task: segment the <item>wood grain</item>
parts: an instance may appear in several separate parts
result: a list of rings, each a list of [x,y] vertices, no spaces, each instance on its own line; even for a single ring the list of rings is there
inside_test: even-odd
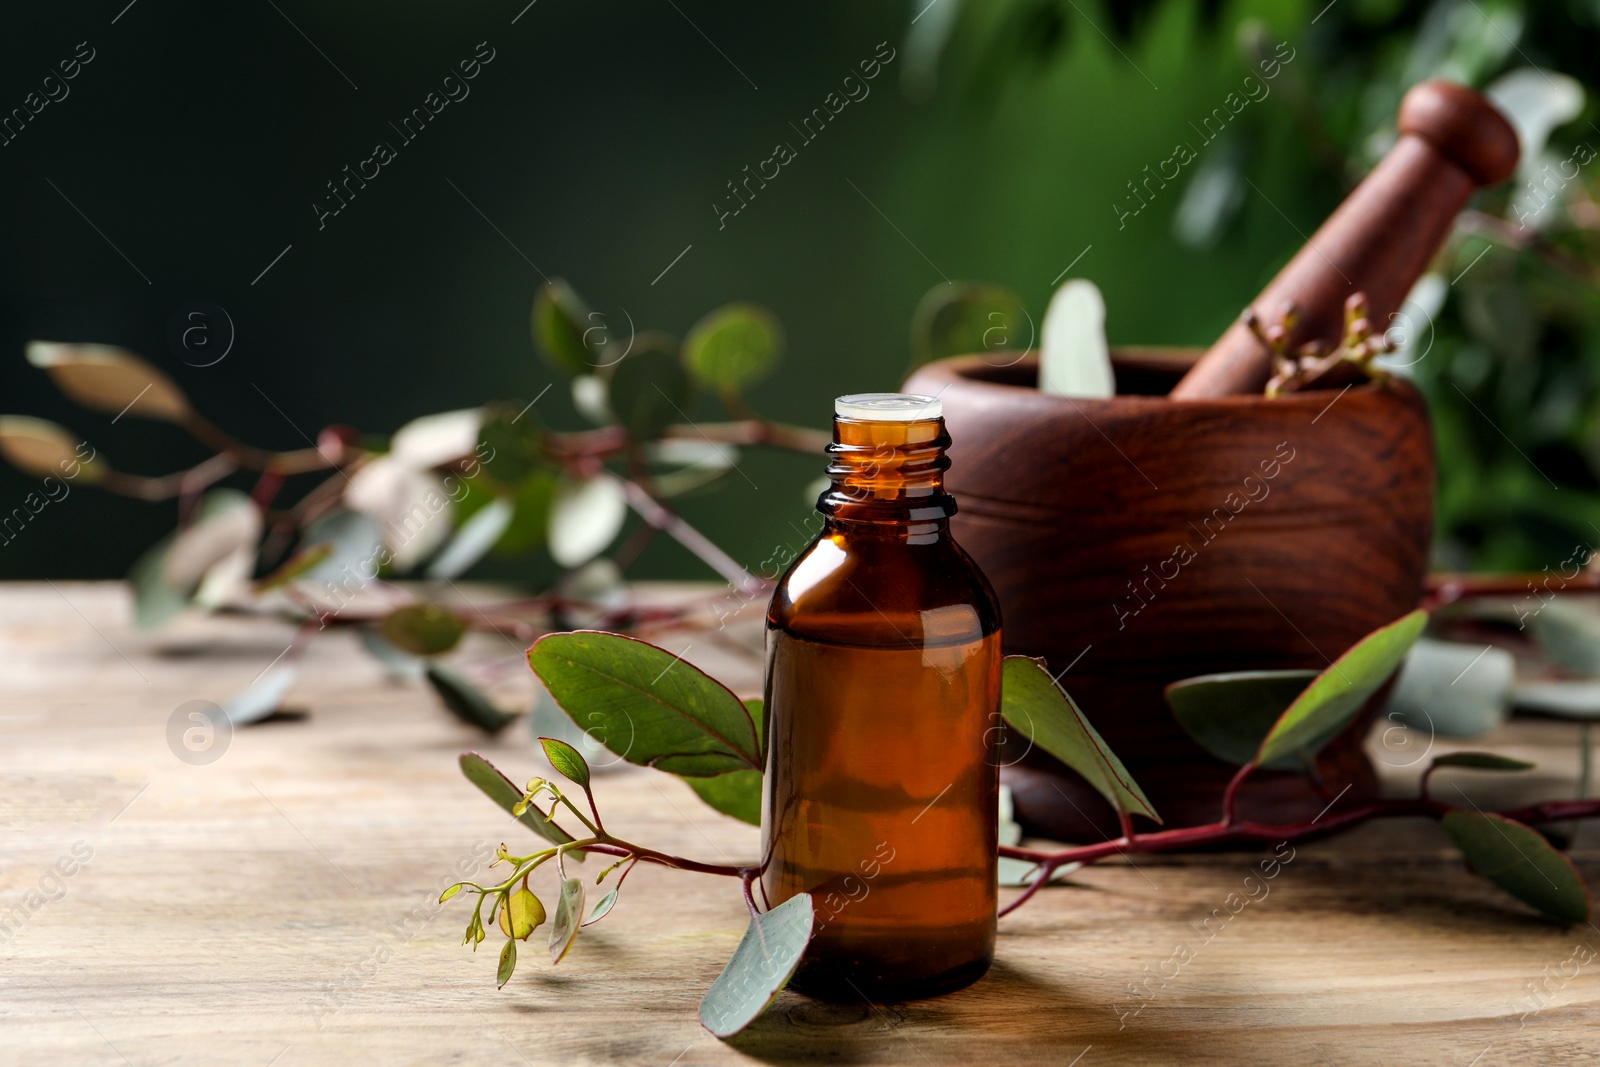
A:
[[[61,582],[0,587],[0,917],[44,884],[50,898],[0,943],[0,1063],[177,1065],[522,1064],[1073,1064],[1554,1064],[1592,1062],[1600,1002],[1600,961],[1549,987],[1546,1006],[1521,1024],[1530,982],[1557,971],[1579,943],[1600,950],[1600,930],[1552,928],[1461,870],[1435,825],[1397,823],[1299,850],[1261,899],[1230,916],[1224,903],[1261,857],[1239,854],[1165,858],[1087,869],[1002,922],[996,969],[973,988],[940,1000],[888,1006],[822,1005],[788,993],[747,1034],[724,1046],[698,1028],[695,1005],[736,945],[746,919],[732,883],[645,868],[633,875],[613,916],[584,933],[559,969],[530,951],[509,987],[495,991],[493,943],[474,955],[459,945],[464,910],[432,903],[457,863],[474,863],[484,847],[526,836],[460,778],[453,761],[461,748],[478,747],[514,775],[535,773],[531,740],[520,724],[492,743],[445,716],[416,685],[389,682],[346,632],[316,642],[288,704],[307,717],[243,728],[217,762],[196,767],[177,760],[165,741],[168,717],[186,699],[219,699],[251,680],[289,641],[280,625],[242,618],[187,620],[159,639],[132,635],[120,586]],[[752,856],[757,832],[708,811],[677,781],[630,767],[600,776],[598,790],[609,823],[647,842],[708,859]],[[1527,788],[1545,797],[1572,789],[1576,731],[1561,724],[1520,722],[1485,743],[1541,763]],[[688,657],[752,692],[758,661],[691,637]],[[1454,778],[1482,805],[1512,800],[1509,781]],[[45,874],[80,841],[93,855],[55,890]],[[511,657],[518,650],[485,637],[464,658]],[[1415,777],[1400,755],[1372,750],[1397,783]],[[1600,874],[1600,856],[1586,843],[1577,859],[1590,878]],[[759,604],[735,635],[753,641]]]

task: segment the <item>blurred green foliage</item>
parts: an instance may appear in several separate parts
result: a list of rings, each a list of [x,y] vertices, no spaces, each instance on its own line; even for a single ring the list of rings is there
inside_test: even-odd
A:
[[[822,427],[837,393],[895,387],[912,355],[917,304],[933,285],[974,280],[1015,293],[1036,323],[1064,270],[1101,286],[1112,343],[1207,344],[1380,156],[1405,87],[1440,73],[1485,87],[1517,67],[1566,72],[1594,90],[1600,4],[1587,0],[1537,5],[1492,1],[1006,0],[814,5],[804,13],[709,2],[645,9],[599,0],[585,5],[536,5],[519,19],[483,4],[445,10],[355,2],[297,14],[297,25],[362,88],[353,88],[272,10],[137,6],[110,28],[55,9],[21,11],[0,50],[18,100],[71,43],[92,34],[98,57],[8,151],[0,189],[27,208],[0,221],[10,255],[0,267],[0,382],[9,408],[68,423],[110,454],[148,457],[152,474],[193,463],[204,454],[161,427],[78,414],[19,355],[28,338],[110,342],[146,354],[219,423],[262,447],[296,448],[334,422],[385,435],[417,414],[551,389],[536,409],[545,426],[583,426],[563,379],[529,354],[528,296],[546,275],[570,279],[616,337],[627,319],[683,335],[706,308],[748,300],[774,312],[788,357],[744,392],[751,407],[774,419]],[[1541,568],[1599,540],[1593,167],[1561,188],[1561,212],[1520,248],[1485,226],[1452,242],[1438,265],[1447,300],[1413,331],[1429,340],[1414,372],[1433,403],[1440,443],[1439,556],[1449,566]],[[172,508],[76,492],[3,547],[0,576],[116,576],[174,523]],[[797,535],[820,464],[799,456],[751,453],[740,480],[682,502],[684,515],[748,567]],[[498,57],[371,188],[320,231],[308,205],[453,63],[486,38]],[[765,156],[883,41],[896,58],[737,215],[718,225],[729,182]],[[187,366],[165,343],[172,310],[199,297],[227,307],[240,333],[232,354],[211,368]],[[1217,137],[1197,130],[1281,46],[1294,55]],[[1199,154],[1136,215],[1126,216],[1130,186],[1188,139]],[[1555,164],[1600,138],[1589,99],[1549,137]],[[702,564],[658,538],[632,573],[704,577]],[[525,560],[498,560],[476,573],[543,583]],[[0,504],[18,504],[35,483],[0,470]],[[1508,189],[1478,203],[1485,219],[1516,217]],[[719,398],[703,390],[689,415],[711,418]],[[631,416],[646,428],[661,416],[643,403]],[[96,229],[151,278],[148,287]]]

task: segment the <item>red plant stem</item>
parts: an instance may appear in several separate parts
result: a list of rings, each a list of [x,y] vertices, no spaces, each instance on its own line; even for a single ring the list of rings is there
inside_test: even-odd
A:
[[[761,914],[754,899],[752,891],[752,883],[760,872],[757,868],[746,868],[741,872],[742,890],[747,907],[753,918]]]
[[[693,872],[742,878],[749,868],[705,863],[675,856],[624,842],[612,844],[600,843],[583,846],[582,851],[614,856],[621,858],[632,856],[641,861]]]
[[[644,488],[634,481],[624,481],[628,502],[647,523],[664,531],[697,556],[738,590],[750,592],[763,587],[764,583],[744,570],[740,564],[688,523],[655,500]]]
[[[1439,607],[1475,597],[1520,597],[1537,591],[1541,584],[1556,578],[1560,585],[1555,589],[1543,588],[1553,595],[1563,593],[1600,593],[1600,571],[1586,569],[1571,578],[1544,572],[1489,574],[1437,573],[1428,575],[1425,594],[1419,606],[1431,611]]]
[[[1046,882],[1054,870],[1066,864],[1092,862],[1126,852],[1159,853],[1204,846],[1242,846],[1267,843],[1307,841],[1326,837],[1375,818],[1406,817],[1441,818],[1455,807],[1420,797],[1378,800],[1328,817],[1290,824],[1265,824],[1246,821],[1226,821],[1150,833],[1055,851],[1001,845],[999,855],[1040,864],[1040,871],[1026,891],[999,912],[1003,916],[1016,909]],[[1600,816],[1600,798],[1550,801],[1493,813],[1526,825]]]
[[[1256,765],[1252,762],[1248,762],[1240,768],[1226,786],[1222,799],[1222,824],[1232,824],[1235,820],[1235,810],[1237,793],[1243,782],[1254,770]]]

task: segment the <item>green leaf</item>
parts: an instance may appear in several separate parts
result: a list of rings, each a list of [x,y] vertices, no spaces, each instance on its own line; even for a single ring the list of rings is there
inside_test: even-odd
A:
[[[543,433],[529,405],[497,404],[489,408],[479,432],[479,443],[475,454],[480,460],[483,471],[495,485],[508,489],[519,485],[544,465]]]
[[[693,383],[679,358],[676,341],[659,334],[640,334],[628,354],[604,371],[610,410],[632,437],[641,441],[656,438],[670,423],[686,421],[693,395]]]
[[[413,680],[423,677],[427,665],[426,661],[399,650],[381,638],[372,627],[361,627],[359,634],[363,648],[383,665],[392,678],[404,680]]]
[[[441,895],[438,902],[442,904],[450,900],[456,895],[468,884],[463,882],[458,882],[447,888]]]
[[[1478,752],[1456,752],[1438,756],[1432,760],[1432,767],[1459,767],[1482,770],[1505,771],[1520,771],[1534,768],[1534,763],[1495,754]]]
[[[573,746],[564,741],[549,737],[537,738],[553,768],[559,773],[587,790],[590,786],[591,776],[590,769],[583,757]]]
[[[724,686],[694,666],[660,648],[635,639],[596,631],[547,634],[529,652],[529,663],[559,705],[594,738],[627,761],[690,777],[707,777],[740,770],[763,768],[759,735],[745,706]]]
[[[683,347],[683,364],[700,380],[719,390],[736,390],[764,376],[779,358],[783,343],[781,327],[771,312],[755,304],[737,303],[719,308],[706,315],[690,330]]]
[[[499,710],[481,693],[457,673],[437,663],[428,663],[424,676],[446,707],[459,718],[492,734],[496,733],[517,717]]]
[[[712,777],[691,777],[683,779],[702,801],[717,811],[754,826],[760,826],[763,783],[763,773],[752,769],[727,773]]]
[[[378,627],[378,633],[388,643],[405,652],[418,656],[433,656],[448,651],[457,645],[465,633],[466,627],[455,613],[439,605],[430,603],[418,603],[399,608],[389,614]]]
[[[259,594],[291,583],[316,568],[332,554],[335,547],[332,542],[318,542],[301,548],[266,576],[255,583],[254,591]]]
[[[508,938],[503,947],[500,956],[497,974],[498,988],[503,988],[513,975],[515,969],[517,953],[515,940]]]
[[[604,918],[615,905],[620,889],[612,890],[603,896],[596,904],[592,910],[589,917],[582,925],[589,926]]]
[[[533,306],[531,323],[534,345],[555,369],[574,374],[584,374],[595,365],[598,351],[585,341],[589,323],[590,310],[565,281],[559,278],[547,282],[538,289]]]
[[[224,566],[235,552],[252,550],[260,530],[260,513],[247,494],[235,489],[217,489],[207,493],[201,500],[191,525],[162,539],[140,556],[128,574],[135,602],[135,625],[140,628],[153,628],[179,614],[190,602],[212,568]]]
[[[1443,825],[1474,871],[1551,919],[1567,924],[1586,921],[1591,913],[1588,889],[1572,862],[1532,828],[1502,816],[1474,811],[1452,810],[1443,817]]]
[[[464,776],[508,814],[522,800],[523,792],[477,752],[465,752],[458,759]],[[516,819],[547,840],[558,845],[575,840],[557,824],[547,820],[538,811],[529,809]],[[582,861],[582,853],[571,853],[567,857]]]
[[[559,964],[569,950],[579,930],[584,912],[585,890],[581,880],[569,877],[562,884],[549,939],[549,950],[552,964]]]
[[[1031,330],[1020,299],[1008,289],[988,284],[964,282],[946,282],[934,287],[923,296],[914,313],[912,324],[912,366],[955,355],[984,354],[1007,349],[1025,349],[1032,343]]]
[[[706,778],[687,777],[682,779],[707,805],[722,813],[754,826],[760,826],[764,776],[762,771],[742,770]],[[765,723],[763,701],[759,698],[750,698],[742,702],[755,728],[763,759],[765,755],[764,738]]]
[[[1600,676],[1600,613],[1591,605],[1565,601],[1553,601],[1543,605],[1532,621],[1532,632],[1549,658],[1567,671],[1585,677]]]
[[[1239,766],[1254,759],[1264,738],[1285,711],[1319,673],[1313,669],[1233,672],[1205,675],[1170,683],[1165,689],[1165,698],[1178,723],[1192,739],[1214,757]],[[1273,766],[1277,769],[1299,770],[1303,763],[1293,755]]]
[[[760,1015],[790,980],[811,937],[815,917],[810,894],[798,894],[764,914],[754,915],[735,953],[701,1001],[699,1013],[701,1024],[718,1038],[727,1038],[737,1033]]]
[[[1007,656],[1003,665],[1002,712],[1005,722],[1078,773],[1119,811],[1143,815],[1159,823],[1161,819],[1137,783],[1069,696],[1054,681],[1041,660],[1018,656]]]
[[[533,473],[517,488],[513,498],[513,513],[510,523],[495,546],[495,554],[514,555],[537,549],[545,543],[550,522],[550,514],[557,484],[557,475],[551,471],[540,470]]]
[[[1286,710],[1263,741],[1254,761],[1261,767],[1296,753],[1311,755],[1340,733],[1359,713],[1370,697],[1395,673],[1426,626],[1429,614],[1419,609],[1369,634],[1325,669]]]

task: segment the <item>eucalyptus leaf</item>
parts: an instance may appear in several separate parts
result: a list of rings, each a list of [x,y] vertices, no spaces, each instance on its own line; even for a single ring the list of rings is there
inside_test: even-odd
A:
[[[1030,885],[1037,880],[1040,866],[1030,861],[1019,860],[1004,856],[999,857],[998,882],[999,886],[1009,888],[1022,888]],[[1060,865],[1053,870],[1050,878],[1051,882],[1064,880],[1072,873],[1082,867],[1083,863],[1070,863]]]
[[[1533,829],[1501,815],[1453,809],[1443,817],[1443,825],[1473,871],[1550,918],[1565,924],[1585,922],[1590,916],[1590,901],[1586,884],[1570,860]]]
[[[256,722],[276,712],[296,680],[297,672],[293,666],[282,666],[267,672],[252,684],[223,703],[222,708],[232,726],[241,726]]]
[[[474,455],[485,413],[480,407],[432,414],[415,418],[394,432],[390,442],[389,456],[406,465],[418,469],[440,467]]]
[[[499,710],[481,693],[457,673],[437,663],[428,663],[424,676],[446,707],[459,718],[492,734],[502,729],[517,717]]]
[[[495,546],[509,527],[514,516],[515,504],[509,498],[498,497],[474,513],[458,527],[451,539],[430,563],[426,571],[428,577],[438,579],[453,579],[464,573]]]
[[[1515,664],[1513,655],[1504,649],[1477,643],[1447,642],[1424,637],[1417,641],[1404,663],[1386,707],[1387,718],[1432,736],[1474,737],[1501,725],[1509,714]]]
[[[1167,685],[1164,698],[1181,728],[1209,754],[1237,766],[1254,760],[1263,739],[1285,711],[1319,673],[1310,669],[1230,672],[1193,677]],[[1293,754],[1273,764],[1273,769],[1300,770],[1303,762]]]
[[[620,481],[609,473],[601,473],[592,477],[581,479],[563,475],[558,479],[551,502],[548,527],[548,547],[552,558],[564,568],[576,567],[591,560],[608,546],[622,529],[627,511],[626,493]]]
[[[1002,712],[1005,722],[1078,773],[1119,811],[1143,815],[1160,824],[1161,819],[1137,783],[1069,696],[1051,677],[1042,660],[1010,655],[1003,662]]]
[[[1531,769],[1536,765],[1530,762],[1491,753],[1475,752],[1455,752],[1436,757],[1432,760],[1431,767],[1457,767],[1480,770],[1503,771],[1518,771]]]
[[[1521,710],[1555,717],[1587,721],[1600,720],[1600,681],[1559,681],[1555,682],[1533,682],[1518,684],[1513,691],[1514,704]]]
[[[464,776],[508,814],[522,801],[523,792],[477,752],[465,752],[458,759]],[[569,843],[574,839],[555,822],[546,820],[538,811],[530,808],[514,818],[549,841],[557,845]],[[567,858],[581,861],[583,857],[581,853],[568,853]]]
[[[1419,609],[1371,633],[1338,658],[1312,682],[1279,719],[1263,740],[1254,761],[1261,767],[1299,752],[1310,757],[1354,720],[1368,700],[1394,674],[1427,624],[1428,614]]]
[[[192,522],[177,533],[164,561],[164,580],[174,588],[191,591],[199,585],[208,570],[239,551],[253,549],[262,529],[261,511],[247,493],[234,489],[214,489],[202,497]]]
[[[516,940],[508,938],[501,951],[497,972],[497,982],[499,988],[503,988],[513,975],[515,969],[517,956]]]
[[[596,903],[589,916],[581,925],[588,926],[599,921],[607,915],[614,907],[620,891],[619,889],[613,889],[607,893]]]
[[[581,926],[584,913],[585,891],[582,881],[576,878],[568,878],[562,884],[549,938],[549,950],[552,964],[559,964],[568,952]]]
[[[545,635],[529,650],[529,663],[561,708],[622,759],[689,777],[705,777],[746,769],[760,771],[763,765],[759,733],[747,709],[727,688],[681,658],[645,642],[594,630]]]
[[[559,278],[545,282],[536,293],[531,319],[532,333],[535,346],[554,368],[572,374],[581,374],[591,369],[596,362],[596,350],[586,342],[590,311],[567,282]]]
[[[465,625],[455,613],[439,605],[431,603],[417,603],[395,609],[379,624],[378,633],[385,641],[404,652],[421,657],[438,655],[455,647],[467,631]]]
[[[718,1038],[727,1038],[739,1032],[760,1015],[790,980],[811,937],[814,920],[813,904],[809,894],[799,894],[763,914],[754,915],[730,962],[719,975],[700,1003],[699,1014],[701,1024]]]
[[[392,677],[407,680],[421,678],[424,674],[427,666],[426,661],[396,648],[383,639],[374,628],[364,627],[360,631],[360,639],[365,650],[382,663]]]
[[[587,790],[590,786],[591,776],[589,767],[581,754],[571,745],[564,741],[549,737],[540,737],[538,739],[552,767],[560,774]]]
[[[692,327],[683,345],[683,363],[695,377],[719,390],[737,390],[764,376],[778,360],[782,347],[782,330],[777,320],[767,309],[752,304],[740,303],[725,306],[709,313]]]
[[[658,437],[669,424],[686,420],[686,413],[693,401],[693,382],[679,357],[677,343],[664,335],[646,333],[639,336],[626,356],[604,370],[609,408],[628,433],[638,441]]]
[[[517,487],[513,496],[513,512],[510,522],[493,549],[498,554],[512,555],[533,550],[545,544],[550,524],[551,510],[557,485],[557,476],[553,471],[539,470],[531,474]]]
[[[81,407],[117,417],[127,414],[160,421],[182,422],[193,413],[188,399],[170,377],[139,357],[119,348],[95,344],[74,344],[34,341],[27,344],[26,357],[30,363],[45,370],[59,389]]]
[[[519,485],[544,464],[542,433],[530,405],[498,404],[490,408],[479,431],[477,454],[483,470],[491,481],[502,488],[511,488]]]
[[[308,524],[304,532],[302,544],[327,543],[333,546],[330,554],[303,575],[306,581],[334,583],[345,595],[357,591],[378,574],[384,551],[383,537],[377,522],[367,515],[357,511],[341,509],[329,512]]]
[[[1569,672],[1586,677],[1600,676],[1600,610],[1595,605],[1566,600],[1553,600],[1544,603],[1532,621],[1532,633],[1550,659]]]
[[[42,478],[49,477],[80,479],[91,484],[102,476],[105,466],[96,460],[80,461],[79,449],[87,446],[58,424],[29,416],[15,415],[0,415],[0,454],[21,472]],[[75,472],[69,473],[70,468],[77,468]],[[91,457],[95,455],[91,447]]]
[[[154,628],[176,616],[188,605],[191,591],[173,587],[166,579],[166,560],[176,535],[168,535],[143,553],[135,562],[128,575],[128,579],[134,602],[134,621],[137,628],[144,629]]]
[[[543,924],[546,918],[545,911],[541,901],[529,889],[523,888],[510,893],[503,914],[505,918],[503,926],[509,926],[509,936],[521,940],[526,940],[538,926]]]
[[[1105,398],[1115,394],[1115,383],[1105,335],[1105,304],[1099,289],[1090,280],[1074,278],[1063,283],[1053,295],[1045,316],[1040,347],[1038,388],[1046,394],[1072,397]]]
[[[687,777],[683,779],[702,801],[717,811],[754,826],[760,826],[763,784],[763,773],[755,770],[742,770],[722,774],[712,777]]]
[[[918,303],[912,322],[912,366],[955,355],[986,354],[1009,349],[1021,350],[1030,346],[1033,339],[1020,298],[1009,290],[995,285],[966,282],[945,282],[928,291]]]
[[[258,593],[264,593],[287,585],[307,575],[332,555],[335,549],[334,543],[325,541],[306,545],[298,550],[270,573],[255,583],[254,589]]]

